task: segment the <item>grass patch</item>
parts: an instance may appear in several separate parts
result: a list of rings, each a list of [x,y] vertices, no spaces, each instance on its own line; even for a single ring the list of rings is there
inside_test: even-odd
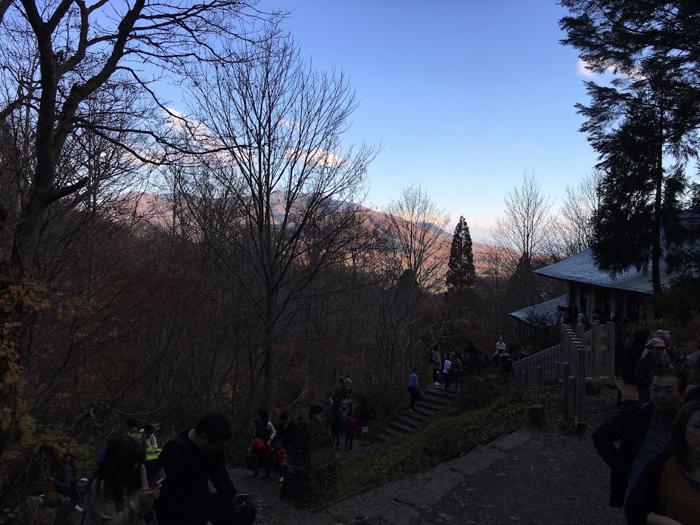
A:
[[[490,431],[495,427],[506,429],[513,429],[523,422],[527,406],[509,394],[497,398],[485,408],[463,411],[452,410],[437,416],[424,428],[391,445],[368,451],[340,467],[337,473],[337,481],[333,491],[322,496],[312,503],[316,506],[325,506],[345,497],[354,494],[419,471],[461,454],[488,440]]]

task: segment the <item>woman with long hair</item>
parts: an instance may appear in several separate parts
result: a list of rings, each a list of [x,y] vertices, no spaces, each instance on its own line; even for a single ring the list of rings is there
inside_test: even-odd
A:
[[[625,502],[625,513],[630,524],[635,525],[700,525],[700,401],[691,401],[681,408],[674,422],[673,435],[673,453],[662,456],[651,462],[642,473]]]
[[[145,454],[143,446],[130,436],[125,435],[110,439],[107,444],[106,451],[95,475],[89,484],[87,494],[87,523],[91,525],[144,525],[144,517],[151,512],[155,500],[159,494],[159,487],[149,488],[146,478],[146,471],[144,466]]]

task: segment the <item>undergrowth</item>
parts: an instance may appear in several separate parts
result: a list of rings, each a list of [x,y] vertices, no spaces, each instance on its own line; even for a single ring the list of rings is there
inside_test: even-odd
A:
[[[335,486],[325,494],[317,496],[313,506],[322,507],[348,496],[425,469],[453,457],[458,456],[489,440],[495,427],[500,431],[512,430],[523,423],[527,405],[511,394],[498,397],[487,406],[476,410],[453,410],[437,416],[425,428],[410,435],[398,442],[374,450],[370,450],[345,464],[339,469]]]

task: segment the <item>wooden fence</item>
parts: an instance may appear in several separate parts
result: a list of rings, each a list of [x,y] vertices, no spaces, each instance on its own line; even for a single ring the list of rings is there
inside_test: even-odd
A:
[[[578,423],[581,417],[583,404],[585,399],[585,379],[614,380],[615,359],[615,323],[603,324],[592,325],[590,330],[586,331],[584,325],[578,325],[575,329],[568,325],[561,325],[561,343],[553,346],[513,363],[513,374],[515,382],[521,386],[539,386],[551,381],[560,381],[566,415]]]

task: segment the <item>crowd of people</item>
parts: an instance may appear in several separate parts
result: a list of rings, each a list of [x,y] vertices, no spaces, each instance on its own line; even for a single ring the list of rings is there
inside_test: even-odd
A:
[[[97,468],[89,479],[77,480],[75,466],[71,457],[55,458],[55,474],[49,477],[53,490],[65,498],[75,512],[84,513],[83,524],[88,525],[142,525],[156,522],[160,525],[245,525],[255,522],[256,509],[248,495],[237,492],[226,468],[224,446],[234,435],[231,425],[223,414],[211,414],[204,417],[192,428],[183,432],[159,448],[155,425],[127,418],[123,429],[100,450],[96,459]],[[273,471],[281,484],[287,476],[294,478],[288,464],[289,453],[301,457],[301,432],[286,410],[280,413],[274,425],[266,410],[258,410],[253,420],[249,450],[249,466],[252,478],[256,478],[262,470],[266,479]],[[345,451],[352,451],[358,415],[352,395],[353,387],[352,379],[348,376],[340,379],[332,397],[328,398],[326,410],[316,415],[308,415],[313,419],[325,418],[326,429],[336,449],[341,448],[341,435]]]
[[[127,431],[110,439],[98,457],[96,471],[84,489],[85,525],[142,525],[153,522],[156,514],[158,525],[249,525],[255,521],[256,509],[248,495],[239,493],[230,479],[225,462],[224,445],[233,435],[232,427],[223,414],[211,414],[203,417],[194,428],[185,431],[166,443],[162,450],[158,448],[154,427],[146,424],[142,429],[134,419],[127,421]],[[210,491],[210,484],[216,491]]]
[[[639,402],[630,402],[607,419],[593,434],[593,441],[597,451],[610,468],[610,506],[623,507],[628,521],[631,525],[643,524],[694,525],[700,524],[700,350],[684,356],[674,344],[670,332],[661,329],[645,342],[643,348],[634,348],[640,341],[640,333],[634,333],[627,345],[622,373],[625,381],[638,385]]]
[[[328,398],[326,402],[324,417],[326,427],[330,432],[331,440],[337,451],[341,446],[341,434],[344,439],[343,446],[348,453],[353,450],[354,437],[356,432],[358,420],[358,415],[355,403],[352,397],[353,388],[353,384],[352,380],[348,375],[339,380],[333,396]]]

